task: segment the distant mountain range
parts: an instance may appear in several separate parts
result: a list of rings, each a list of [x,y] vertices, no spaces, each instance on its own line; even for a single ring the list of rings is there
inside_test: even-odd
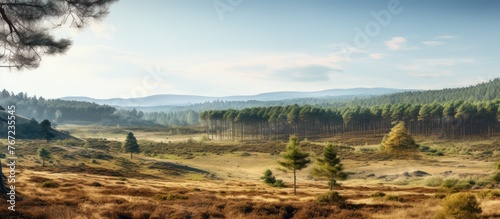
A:
[[[359,97],[376,96],[416,90],[404,89],[380,88],[351,88],[349,89],[334,89],[312,92],[308,92],[288,91],[264,93],[256,95],[240,96],[211,97],[209,96],[185,95],[163,94],[137,98],[131,98],[125,99],[123,98],[97,99],[86,97],[73,96],[58,98],[62,100],[70,100],[92,102],[99,104],[104,104],[117,107],[143,107],[166,106],[185,106],[193,104],[216,101],[270,101],[296,99],[307,98],[340,98]]]

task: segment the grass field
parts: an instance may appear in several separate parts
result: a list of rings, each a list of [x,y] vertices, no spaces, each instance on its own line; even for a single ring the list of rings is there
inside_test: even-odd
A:
[[[381,155],[377,150],[380,137],[375,135],[352,136],[348,135],[303,142],[303,149],[317,156],[328,141],[344,146],[339,152],[349,178],[334,188],[348,201],[331,204],[318,202],[317,197],[328,191],[327,181],[310,178],[311,165],[298,173],[298,195],[293,195],[293,174],[278,171],[277,159],[285,147],[285,141],[203,141],[202,134],[169,134],[162,130],[123,129],[118,127],[60,126],[82,140],[62,140],[50,142],[31,140],[21,140],[16,143],[18,156],[16,180],[16,212],[7,211],[8,203],[3,201],[0,205],[0,218],[16,217],[21,218],[432,218],[441,208],[442,198],[454,192],[469,191],[479,198],[483,218],[499,218],[500,194],[495,192],[500,185],[492,179],[496,164],[500,159],[500,142],[496,140],[454,141],[421,139],[417,142],[428,148],[409,158],[389,158]],[[120,152],[121,143],[129,131],[133,132],[141,145],[142,153],[132,156]],[[271,169],[277,178],[285,182],[286,188],[276,188],[265,185],[260,178],[265,169]],[[41,160],[36,155],[37,147],[46,147],[52,154],[52,159],[46,163],[46,167],[41,167]],[[455,182],[450,188],[443,187],[444,183]],[[3,159],[4,174],[7,168]]]

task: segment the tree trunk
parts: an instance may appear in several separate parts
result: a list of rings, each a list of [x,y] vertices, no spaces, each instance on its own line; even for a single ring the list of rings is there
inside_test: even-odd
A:
[[[132,158],[132,151],[130,154],[131,160]]]
[[[5,193],[7,193],[8,192],[6,186],[5,187],[5,182],[6,178],[3,178],[6,176],[4,176],[1,164],[1,161],[0,163],[0,192]]]
[[[44,167],[44,159],[42,157],[42,167]]]
[[[296,171],[294,168],[294,195],[296,195]]]
[[[334,190],[333,189],[334,180],[333,176],[330,180],[330,191]]]

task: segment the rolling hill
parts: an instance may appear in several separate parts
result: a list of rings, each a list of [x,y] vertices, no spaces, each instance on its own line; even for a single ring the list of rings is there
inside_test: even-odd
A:
[[[353,88],[349,89],[334,89],[312,92],[308,92],[288,91],[264,93],[256,95],[240,96],[233,96],[215,97],[207,96],[185,95],[163,94],[137,98],[129,98],[93,99],[95,98],[73,96],[59,98],[62,100],[70,100],[92,102],[103,105],[104,104],[117,107],[143,107],[166,106],[184,106],[207,102],[218,101],[273,101],[295,99],[308,98],[357,97],[366,97],[397,93],[411,90],[384,88]]]
[[[19,115],[15,113],[15,135],[15,139],[44,139],[42,130],[39,124],[36,120],[27,118]],[[3,138],[7,139],[8,130],[8,117],[10,114],[3,110],[0,110],[0,138]],[[60,140],[74,138],[74,137],[68,134],[51,128],[48,132],[53,135],[52,140]]]

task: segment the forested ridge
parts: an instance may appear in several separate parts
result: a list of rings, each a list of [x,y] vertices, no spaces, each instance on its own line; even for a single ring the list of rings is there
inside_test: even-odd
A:
[[[435,102],[444,102],[458,100],[465,100],[473,102],[485,100],[489,100],[500,99],[500,77],[489,81],[471,86],[459,88],[447,88],[439,90],[415,91],[409,91],[392,94],[376,96],[357,97],[351,96],[326,97],[322,98],[300,98],[283,100],[267,101],[224,101],[218,100],[210,102],[200,103],[187,106],[160,106],[148,108],[148,110],[171,112],[192,110],[196,112],[211,110],[242,109],[246,108],[259,107],[284,106],[297,104],[302,106],[309,105],[324,108],[330,107],[331,108],[343,107],[356,105],[369,107],[370,106],[389,103],[393,104],[402,102],[423,104]]]
[[[415,91],[410,91],[392,94],[390,95],[382,95],[377,97],[357,99],[350,101],[350,104],[368,106],[391,103],[392,104],[405,102],[410,103],[426,104],[435,102],[440,103],[458,100],[462,100],[470,102],[486,101],[500,99],[500,77],[492,80],[475,85],[461,88],[447,88],[439,90]]]
[[[30,97],[25,93],[22,92],[15,94],[4,89],[0,93],[0,105],[4,107],[8,105],[15,105],[17,114],[22,115],[28,118],[34,118],[37,120],[47,119],[53,121],[74,120],[98,122],[107,119],[111,118],[116,109],[110,106],[80,101],[68,101],[56,99],[46,99],[42,97],[38,97],[34,96]]]
[[[237,110],[233,109],[223,110],[209,110],[201,113],[200,117],[209,136],[221,139],[278,138],[292,134],[297,134],[301,136],[314,136],[326,134],[336,134],[350,132],[370,133],[387,132],[396,121],[405,121],[409,130],[413,134],[418,134],[449,138],[457,138],[475,135],[490,136],[499,134],[500,130],[499,124],[500,114],[499,110],[500,102],[500,79],[497,78],[488,82],[463,88],[447,89],[435,91],[418,91],[406,92],[365,99],[358,99],[345,102],[301,106],[297,104],[285,106],[255,107]]]
[[[46,99],[42,97],[30,96],[26,93],[22,92],[16,94],[3,89],[0,93],[0,105],[5,108],[9,105],[15,105],[17,114],[40,121],[47,119],[59,123],[81,121],[99,123],[103,125],[130,124],[147,125],[145,126],[154,125],[151,121],[162,125],[175,126],[199,125],[199,114],[191,110],[176,112],[157,112],[145,113],[139,110],[133,109],[128,110],[122,109],[118,109],[115,107],[82,101],[65,100],[55,99]]]

